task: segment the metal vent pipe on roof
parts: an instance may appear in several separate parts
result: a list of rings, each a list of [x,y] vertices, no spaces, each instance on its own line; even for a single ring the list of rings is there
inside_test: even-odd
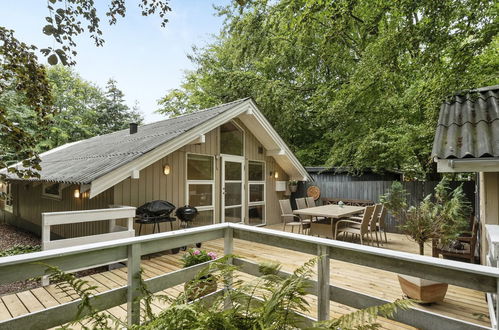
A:
[[[138,129],[138,124],[136,123],[130,123],[129,126],[130,130],[130,134],[134,134],[137,133]]]

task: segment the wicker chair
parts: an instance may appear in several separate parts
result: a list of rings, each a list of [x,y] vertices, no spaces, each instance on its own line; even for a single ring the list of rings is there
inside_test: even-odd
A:
[[[294,228],[297,227],[298,229],[298,233],[303,233],[305,230],[310,228],[310,223],[304,223],[301,218],[297,215],[293,214],[293,212],[289,198],[284,200],[279,200],[281,211],[281,218],[283,222],[283,231],[286,231],[287,226],[291,227],[291,232],[294,232]]]
[[[309,208],[314,207],[316,207],[317,206],[313,197],[307,197],[305,198],[306,202],[306,203]]]
[[[361,223],[359,225],[358,221],[352,220],[341,220],[336,223],[334,237],[336,239],[339,233],[343,233],[343,235],[348,235],[349,233],[353,235],[359,235],[361,244],[364,244],[364,236],[369,237],[369,226],[374,212],[375,206],[368,206],[365,210]]]
[[[433,257],[439,257],[440,254],[445,258],[456,260],[464,261],[472,263],[475,263],[475,252],[477,241],[478,232],[480,224],[475,218],[473,222],[471,237],[461,237],[457,238],[454,242],[450,243],[444,245],[439,242],[438,239],[434,239],[432,243],[432,253]]]
[[[374,236],[375,236],[377,244],[378,248],[379,246],[379,241],[381,238],[381,234],[380,232],[380,237],[378,240],[378,224],[383,211],[383,205],[381,204],[377,204],[375,205],[374,206],[374,210],[369,221],[369,224],[368,229],[370,238],[374,243]],[[360,217],[352,217],[348,220],[352,220],[357,222],[357,224],[351,224],[350,227],[356,228],[360,228],[362,220],[364,219],[364,216]],[[367,207],[366,210],[367,212]]]
[[[296,201],[297,209],[305,209],[309,207],[307,204],[306,198],[297,198]],[[310,224],[312,220],[312,217],[310,216],[300,216],[301,219],[303,223],[307,223]]]
[[[377,230],[380,234],[380,240],[382,240],[381,233],[382,232],[383,232],[385,239],[385,243],[388,243],[387,238],[386,229],[386,225],[385,221],[387,216],[387,209],[383,203],[383,206],[378,218],[377,229],[376,227]]]

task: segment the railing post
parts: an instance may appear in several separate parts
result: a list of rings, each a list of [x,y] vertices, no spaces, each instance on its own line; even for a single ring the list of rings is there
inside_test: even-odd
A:
[[[224,238],[224,255],[232,255],[233,253],[233,228],[227,228],[225,229]],[[227,284],[225,288],[226,293],[231,290],[232,282],[232,274],[227,274],[227,276],[225,280]],[[227,298],[225,301],[224,308],[227,309],[231,307],[231,301]],[[232,258],[228,258],[227,262],[228,264],[232,264],[233,262]]]
[[[43,212],[42,215],[42,228],[41,226],[42,234],[41,244],[42,246],[42,251],[46,250],[47,248],[47,244],[50,240],[51,238],[50,229],[51,225],[46,223],[46,216]],[[42,286],[48,286],[50,283],[49,276],[42,276],[41,281]]]
[[[140,244],[132,244],[128,246],[127,272],[128,278],[127,303],[127,319],[128,325],[136,325],[140,324],[140,270],[141,252],[141,248]]]
[[[496,302],[495,319],[496,319],[495,328],[497,330],[499,329],[499,277],[496,281],[497,285],[495,298]],[[493,295],[490,295],[492,298],[493,301]],[[499,262],[498,265],[496,266],[499,266]]]
[[[318,321],[329,320],[330,301],[329,289],[330,281],[330,266],[329,249],[327,246],[317,245],[317,253],[319,257],[318,266],[318,280],[317,285],[318,309],[318,313],[317,317]]]

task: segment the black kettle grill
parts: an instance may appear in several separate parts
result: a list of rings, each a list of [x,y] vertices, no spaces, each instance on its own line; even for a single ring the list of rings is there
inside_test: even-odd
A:
[[[176,217],[180,220],[180,227],[184,229],[189,228],[190,228],[190,223],[195,219],[199,212],[198,211],[195,207],[188,205],[184,205],[186,206],[180,207],[178,208],[175,213]],[[200,248],[202,244],[200,243],[196,243],[196,247]],[[187,246],[183,246],[182,249],[186,251]]]
[[[198,210],[194,207],[187,205],[177,209],[175,213],[176,216],[180,221],[188,223],[194,220],[198,214]]]

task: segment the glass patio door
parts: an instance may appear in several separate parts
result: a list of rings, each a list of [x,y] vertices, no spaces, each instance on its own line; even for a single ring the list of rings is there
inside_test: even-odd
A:
[[[222,218],[223,222],[232,222],[236,223],[244,221],[244,177],[245,179],[244,170],[244,157],[223,155],[222,158],[222,193],[221,203],[222,209]]]

